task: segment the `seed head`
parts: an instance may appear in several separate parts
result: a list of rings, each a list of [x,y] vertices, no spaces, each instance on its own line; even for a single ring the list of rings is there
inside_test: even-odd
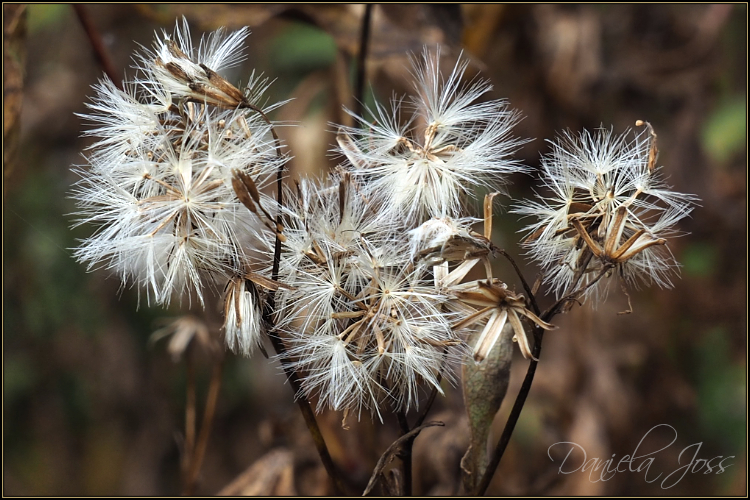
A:
[[[405,112],[403,99],[392,99],[390,109],[377,104],[374,110],[368,110],[373,120],[349,113],[359,122],[360,128],[341,127],[338,140],[340,150],[348,159],[348,168],[356,180],[367,179],[365,188],[369,197],[381,203],[384,217],[391,218],[398,215],[406,219],[413,227],[428,218],[460,217],[467,194],[479,186],[496,189],[505,183],[507,175],[524,169],[510,156],[524,141],[511,137],[511,129],[519,120],[519,114],[509,109],[505,100],[477,101],[492,88],[487,81],[477,80],[465,85],[460,83],[469,61],[459,61],[446,79],[440,71],[438,54],[432,55],[425,50],[421,59],[413,61],[416,96],[410,101],[411,113]],[[406,119],[402,121],[400,116],[407,113]]]
[[[224,80],[213,74],[243,59],[238,47],[247,34],[246,29],[227,36],[220,30],[203,39],[197,51],[192,48],[186,21],[171,34],[158,37],[153,51],[146,50],[136,57],[140,73],[120,91],[106,78],[94,87],[97,94],[89,105],[92,112],[82,117],[95,125],[85,134],[98,139],[87,155],[88,166],[76,170],[81,177],[73,191],[78,207],[76,224],[93,223],[97,231],[76,249],[76,258],[92,267],[102,266],[117,273],[124,284],[130,283],[146,291],[147,301],[167,305],[173,296],[196,295],[203,304],[203,286],[244,273],[248,260],[247,244],[262,230],[257,220],[238,200],[232,186],[233,172],[240,170],[262,187],[284,161],[277,153],[270,126],[256,110],[238,102],[218,102],[214,97],[221,92],[232,94]],[[241,102],[257,107],[258,91],[266,87],[264,83],[254,78],[244,93],[232,88],[242,96]],[[193,88],[198,81],[201,93]]]
[[[542,160],[543,183],[551,192],[549,196],[521,203],[513,210],[534,220],[524,229],[529,233],[524,242],[531,257],[545,269],[545,279],[560,297],[579,289],[598,277],[600,273],[616,274],[631,286],[654,283],[663,287],[672,287],[671,277],[679,268],[667,245],[668,238],[679,234],[674,225],[690,213],[697,198],[692,195],[674,192],[661,179],[660,170],[656,165],[656,136],[649,126],[648,132],[637,134],[631,139],[630,132],[617,136],[610,130],[600,129],[594,133],[586,131],[576,136],[568,132],[552,143],[553,152]],[[596,294],[606,290],[607,279],[588,289],[586,295]]]

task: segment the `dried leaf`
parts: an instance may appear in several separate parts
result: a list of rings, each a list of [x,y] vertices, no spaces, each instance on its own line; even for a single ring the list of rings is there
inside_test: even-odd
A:
[[[510,325],[506,323],[501,334],[500,340],[481,363],[475,363],[469,359],[462,368],[462,381],[465,406],[468,414],[471,434],[470,445],[461,462],[465,491],[474,491],[477,482],[487,468],[487,441],[493,420],[500,407],[508,388],[513,347],[512,339],[514,332]],[[469,340],[470,344],[475,343],[480,335],[476,331]]]
[[[259,459],[228,485],[218,492],[216,496],[296,496],[297,494],[294,484],[294,459],[292,451],[282,448],[272,450]]]

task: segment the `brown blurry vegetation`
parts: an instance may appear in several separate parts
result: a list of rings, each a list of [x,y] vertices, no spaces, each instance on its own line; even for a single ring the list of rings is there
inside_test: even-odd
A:
[[[498,495],[746,495],[747,170],[746,141],[746,5],[589,5],[381,5],[374,9],[367,72],[376,99],[409,92],[408,53],[440,43],[448,66],[463,49],[472,70],[493,81],[493,98],[506,97],[525,117],[515,134],[535,139],[519,152],[525,164],[536,166],[558,130],[606,127],[620,133],[640,119],[651,121],[659,136],[660,162],[676,191],[696,193],[703,201],[681,228],[688,234],[669,243],[683,270],[674,290],[646,289],[631,293],[634,313],[622,316],[628,300],[617,290],[594,311],[588,304],[557,320],[560,330],[548,333],[534,386],[508,449],[488,493]],[[92,140],[80,138],[85,99],[101,73],[89,41],[69,5],[4,6],[3,409],[4,495],[173,495],[180,492],[180,450],[184,444],[185,366],[172,360],[163,343],[147,343],[160,322],[187,312],[176,303],[168,310],[138,306],[136,292],[100,270],[89,273],[72,259],[70,249],[93,228],[69,229],[74,206],[66,194],[75,179],[69,166],[86,163],[81,153]],[[138,43],[149,46],[155,29],[172,30],[176,16],[187,15],[195,34],[220,27],[251,26],[247,61],[232,79],[246,81],[252,67],[275,79],[271,99],[295,98],[274,117],[298,124],[279,131],[291,154],[293,176],[316,174],[338,161],[327,154],[334,142],[331,122],[343,123],[342,103],[352,109],[353,66],[364,5],[85,6],[116,68],[123,71]],[[235,495],[324,495],[333,492],[277,362],[263,358],[241,359],[228,354],[214,423],[196,493]],[[725,474],[689,474],[669,491],[645,480],[643,473],[619,473],[607,481],[593,482],[587,473],[561,474],[546,452],[557,441],[580,443],[590,458],[630,455],[643,436],[659,423],[674,427],[678,440],[657,455],[651,474],[678,469],[678,453],[691,444],[702,443],[698,457],[733,456]],[[458,494],[459,461],[470,441],[459,388],[446,387],[447,397],[438,399],[428,418],[446,425],[425,430],[415,443],[415,494]],[[332,455],[348,480],[362,491],[381,453],[398,437],[395,417],[386,414],[384,423],[350,415],[343,429],[342,415],[324,411],[318,418]],[[505,212],[495,219],[495,242],[518,257],[519,221]],[[509,392],[492,429],[498,437],[528,364],[519,355],[514,361]],[[194,356],[199,406],[205,401],[211,370],[208,357]],[[534,179],[518,176],[510,190],[511,198],[533,196]],[[216,297],[205,312],[195,310],[218,336],[220,303]],[[669,443],[669,433],[655,433],[647,443],[653,451]],[[512,272],[498,263],[498,274],[513,283]],[[523,270],[531,281],[537,271],[528,264]]]

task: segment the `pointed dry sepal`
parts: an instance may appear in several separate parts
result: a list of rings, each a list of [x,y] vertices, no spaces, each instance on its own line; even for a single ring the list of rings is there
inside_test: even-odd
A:
[[[484,201],[483,207],[484,217],[484,236],[487,240],[491,240],[492,231],[493,215],[492,204],[495,197],[500,193],[495,192],[486,195]]]
[[[532,312],[526,308],[524,296],[510,291],[505,284],[496,279],[478,281],[454,286],[450,292],[462,303],[481,308],[472,313],[468,314],[460,321],[453,325],[454,330],[459,330],[470,326],[488,318],[487,322],[475,345],[473,353],[474,359],[479,362],[486,358],[499,339],[506,322],[510,324],[514,332],[513,340],[518,343],[521,351],[525,358],[533,358],[526,333],[519,316],[524,316],[536,325],[545,330],[552,330],[558,327],[544,321]]]
[[[282,242],[286,240],[282,233],[283,226],[274,221],[274,218],[266,211],[261,202],[260,198],[260,194],[255,183],[249,174],[240,170],[236,169],[232,173],[232,184],[234,191],[240,202],[254,214],[261,218],[263,223],[272,231],[274,231]]]
[[[651,142],[649,150],[648,163],[648,170],[651,174],[655,169],[659,151],[657,147],[657,135],[654,130],[652,126],[649,122],[641,120],[637,120],[635,124],[637,126],[641,126],[645,125],[647,128],[651,137]]]

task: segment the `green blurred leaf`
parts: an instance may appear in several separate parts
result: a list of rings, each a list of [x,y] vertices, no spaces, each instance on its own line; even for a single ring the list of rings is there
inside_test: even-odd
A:
[[[715,246],[705,243],[693,243],[685,248],[680,259],[686,275],[694,277],[706,277],[715,273],[718,260],[718,252]]]
[[[336,59],[336,45],[334,39],[325,32],[313,26],[300,23],[290,23],[289,27],[280,34],[273,42],[271,46],[273,57],[271,62],[275,71],[280,72],[303,74],[318,69],[329,67]]]
[[[33,34],[37,31],[65,21],[69,18],[71,6],[68,4],[30,4],[28,7],[28,25],[29,33]]]
[[[710,158],[719,164],[725,164],[732,156],[746,148],[746,99],[744,95],[734,97],[719,105],[709,117],[702,131],[702,146]]]
[[[716,436],[727,450],[727,454],[739,452],[739,444],[745,442],[746,430],[746,367],[739,363],[731,362],[732,349],[730,345],[728,331],[720,326],[711,330],[705,335],[696,352],[698,363],[698,386],[699,416],[706,432]]]

